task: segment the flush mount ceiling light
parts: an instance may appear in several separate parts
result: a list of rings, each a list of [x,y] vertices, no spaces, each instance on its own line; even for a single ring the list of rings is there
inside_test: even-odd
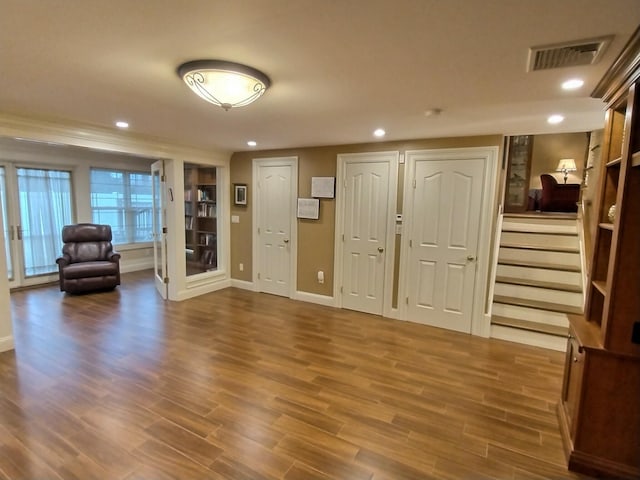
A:
[[[188,62],[179,66],[177,70],[178,75],[182,78],[192,91],[205,100],[226,110],[247,105],[258,99],[271,84],[270,79],[263,73],[249,66],[220,60],[198,60]]]

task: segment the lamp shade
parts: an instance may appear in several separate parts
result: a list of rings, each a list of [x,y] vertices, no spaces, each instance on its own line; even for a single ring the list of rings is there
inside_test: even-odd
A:
[[[577,169],[576,164],[574,159],[561,159],[558,164],[556,171],[563,172],[576,171]]]
[[[251,67],[231,62],[216,60],[198,60],[185,63],[178,67],[177,73],[191,89],[195,93],[205,100],[226,110],[247,105],[258,99],[271,84],[270,79],[263,73]]]

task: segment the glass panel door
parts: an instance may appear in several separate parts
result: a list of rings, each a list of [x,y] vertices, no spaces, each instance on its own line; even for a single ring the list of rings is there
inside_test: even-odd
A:
[[[17,168],[16,172],[20,223],[17,227],[17,239],[21,245],[23,264],[23,269],[22,273],[25,279],[32,277],[57,273],[56,258],[62,254],[62,226],[73,223],[71,172],[54,170],[31,168]]]
[[[151,166],[152,180],[153,239],[154,259],[154,275],[156,287],[162,298],[168,299],[168,285],[166,253],[166,224],[164,168],[163,161],[158,161]]]
[[[11,252],[13,236],[13,227],[10,227],[9,218],[9,214],[7,206],[7,178],[6,169],[4,166],[0,166],[0,207],[2,214],[3,223],[2,227],[4,236],[4,241],[6,253],[6,262],[9,282],[11,283],[14,278],[12,257]]]

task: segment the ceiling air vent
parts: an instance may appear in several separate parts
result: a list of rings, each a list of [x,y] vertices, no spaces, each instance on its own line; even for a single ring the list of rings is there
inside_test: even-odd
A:
[[[534,71],[592,64],[596,63],[612,39],[612,36],[591,39],[559,44],[536,47],[531,47],[529,51],[529,60],[528,71]]]

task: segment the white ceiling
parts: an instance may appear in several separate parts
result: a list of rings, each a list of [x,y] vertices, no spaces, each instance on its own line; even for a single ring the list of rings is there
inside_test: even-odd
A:
[[[176,144],[228,151],[247,150],[246,140],[256,140],[260,149],[371,142],[374,128],[386,128],[388,140],[484,134],[550,133],[598,129],[603,125],[602,103],[589,94],[640,22],[640,1],[634,0],[79,0],[0,0],[0,112],[76,122],[112,128],[116,119],[128,120],[132,134],[156,137]],[[211,58],[244,63],[264,71],[272,80],[272,87],[255,104],[226,112],[197,98],[176,75],[176,67],[184,61]],[[597,65],[527,73],[528,47],[614,34],[615,38]],[[583,89],[570,93],[560,90],[560,82],[575,75],[586,80]],[[546,124],[546,117],[559,112],[567,118],[559,127]],[[426,117],[426,109],[443,108],[442,115]]]

